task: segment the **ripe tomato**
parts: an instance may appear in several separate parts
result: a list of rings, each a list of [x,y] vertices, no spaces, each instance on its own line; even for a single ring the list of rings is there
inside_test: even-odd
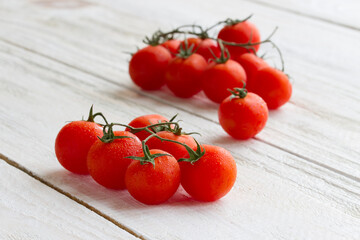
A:
[[[173,93],[178,97],[187,98],[191,97],[201,91],[202,88],[201,77],[202,74],[208,65],[204,58],[198,54],[195,53],[186,58],[177,57],[172,60],[169,64],[167,69],[165,73],[165,80],[166,84]]]
[[[244,70],[239,63],[232,60],[228,60],[224,63],[219,64],[214,62],[209,64],[207,68],[204,72],[202,76],[202,84],[203,90],[207,97],[211,100],[217,103],[221,103],[226,97],[230,95],[227,89],[232,89],[236,87],[241,88],[246,80],[246,74]]]
[[[197,50],[199,46],[203,40],[199,38],[188,38],[186,39],[188,46],[188,48],[192,47],[192,52],[198,51]],[[181,45],[182,49],[185,49],[186,48],[185,43],[185,41],[181,41],[180,47]]]
[[[250,42],[255,43],[260,42],[260,35],[259,31],[256,26],[248,21],[244,21],[233,25],[227,25],[221,29],[218,35],[218,38],[228,42],[240,43],[242,44]],[[243,47],[235,46],[226,46],[230,53],[231,58],[234,59],[241,55],[245,53],[250,52],[254,53],[254,50],[250,49],[249,50]],[[254,45],[253,47],[257,52],[260,46],[261,45]]]
[[[232,188],[236,180],[237,170],[236,164],[231,154],[223,148],[216,146],[204,145],[202,146],[205,150],[205,154],[199,160],[192,164],[188,162],[183,161],[179,163],[181,171],[181,183],[186,192],[191,195],[195,199],[201,201],[214,201],[226,195]]]
[[[251,53],[245,53],[235,58],[234,60],[238,62],[244,69],[246,73],[247,78],[246,87],[250,93],[251,92],[252,92],[253,85],[258,71],[263,68],[269,66],[263,59]]]
[[[134,83],[140,87],[145,90],[156,90],[161,88],[165,84],[164,75],[165,70],[172,57],[169,51],[162,46],[158,45],[159,46],[148,46],[138,51],[133,55],[131,60],[129,64],[129,73]]]
[[[148,140],[146,144],[148,145],[149,149],[159,149],[165,151],[169,153],[177,159],[177,160],[185,155],[186,155],[187,151],[185,147],[178,144],[172,142],[162,141],[155,137],[153,137]],[[177,141],[186,144],[191,148],[196,148],[196,143],[194,139],[194,138],[189,135],[177,135],[171,132],[166,131],[162,131],[157,133],[157,135],[165,139],[167,139]]]
[[[68,170],[74,173],[81,174],[88,174],[86,159],[89,150],[92,145],[98,138],[103,136],[102,128],[97,124],[93,122],[83,121],[75,121],[67,124],[61,129],[57,136],[55,143],[55,152],[58,160],[63,167]]]
[[[162,46],[169,50],[169,51],[174,58],[177,53],[180,46],[181,41],[176,39],[172,39],[170,40],[169,40],[161,44],[161,46]]]
[[[158,204],[166,201],[176,192],[180,184],[180,170],[179,165],[174,157],[167,155],[165,156],[155,157],[155,166],[150,163],[146,163],[141,165],[140,161],[133,161],[129,166],[126,172],[125,179],[126,186],[130,194],[137,200],[146,204]],[[163,151],[153,149],[155,150],[150,150],[150,154],[167,154]],[[139,156],[144,157],[143,153]]]
[[[254,136],[262,130],[265,126],[266,122],[268,118],[268,110],[267,106],[265,102],[262,98],[257,95],[253,93],[247,93],[245,97],[241,97],[232,95],[228,97],[221,103],[218,111],[218,115],[220,124],[225,131],[231,136],[237,139],[241,139],[243,140],[248,139]]]
[[[258,71],[256,78],[253,85],[253,92],[257,94],[264,99],[269,109],[276,109],[283,105],[290,99],[292,92],[292,87],[290,82],[286,74],[279,70],[275,69],[271,67],[266,67]]]
[[[102,141],[98,140],[92,145],[89,151],[87,158],[87,163],[89,172],[93,179],[98,183],[103,186],[107,188],[116,189],[125,189],[125,173],[127,168],[132,161],[132,159],[124,158],[130,156],[135,156],[141,152],[142,148],[141,141],[133,134],[129,132],[125,131],[114,131],[115,136],[128,136],[129,138],[116,139],[109,143],[103,143]]]
[[[203,56],[206,62],[209,63],[209,60],[214,58],[214,57],[211,52],[212,51],[216,57],[220,57],[221,52],[217,42],[211,39],[203,39],[203,40],[199,38],[189,38],[187,39],[188,43],[188,46],[194,45],[193,51],[202,56]],[[184,49],[184,40],[182,43]],[[211,51],[209,50],[210,48],[211,50]]]
[[[168,122],[169,120],[163,116],[156,114],[151,114],[149,115],[144,115],[136,118],[131,121],[128,125],[135,128],[141,128],[154,124],[161,122]],[[148,132],[144,131],[139,131],[141,132],[134,133],[141,141],[146,139],[146,138],[151,135]],[[126,127],[126,131],[130,131],[130,129]]]

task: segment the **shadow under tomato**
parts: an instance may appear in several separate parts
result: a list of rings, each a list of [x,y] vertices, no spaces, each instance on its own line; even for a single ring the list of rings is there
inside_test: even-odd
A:
[[[200,204],[203,205],[204,203],[193,200],[185,191],[181,186],[179,188],[175,194],[167,201],[158,205],[147,205],[139,202],[130,195],[127,190],[116,190],[108,189],[98,184],[88,175],[80,175],[71,173],[63,169],[59,169],[59,170],[48,172],[42,178],[69,194],[69,197],[75,197],[95,207],[96,208],[99,203],[115,211],[120,211],[143,208],[151,208],[165,206],[174,206],[178,205],[185,206],[192,206]]]

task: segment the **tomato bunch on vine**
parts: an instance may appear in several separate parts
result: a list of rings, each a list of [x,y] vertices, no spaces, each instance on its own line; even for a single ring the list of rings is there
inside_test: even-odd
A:
[[[282,54],[279,48],[271,39],[277,30],[277,28],[267,37],[262,41],[258,27],[249,21],[252,15],[242,20],[228,18],[209,27],[205,27],[195,24],[183,25],[169,31],[158,30],[149,37],[145,37],[143,41],[147,46],[133,54],[129,64],[129,70],[130,76],[134,83],[144,90],[158,90],[165,86],[176,96],[180,98],[189,98],[202,91],[208,99],[216,103],[220,104],[219,121],[225,131],[235,138],[246,139],[254,136],[266,125],[257,123],[267,118],[267,111],[279,108],[290,100],[292,92],[292,86],[287,75],[284,71],[284,62]],[[265,44],[269,44],[277,51],[281,64],[280,70],[270,66],[262,57],[258,56],[258,49]],[[244,118],[240,122],[234,116],[247,115],[246,124],[257,131],[244,131]],[[240,97],[233,92],[244,88],[249,94],[244,97],[244,101],[234,100]],[[243,109],[253,109],[252,112],[261,111],[261,119],[256,118],[259,114],[250,115]],[[262,100],[259,105],[260,100],[255,101],[254,94]],[[233,131],[239,132],[243,130],[244,134],[234,134]],[[231,114],[229,105],[234,106]],[[230,133],[227,129],[235,129]],[[211,37],[215,33],[218,37]],[[261,106],[266,105],[266,110]],[[227,107],[221,107],[226,103]],[[229,112],[224,115],[224,111]]]
[[[152,205],[163,203],[173,196],[181,184],[187,193],[195,199],[201,201],[215,201],[226,195],[232,188],[236,180],[237,170],[235,160],[227,150],[218,146],[202,145],[192,136],[193,132],[184,132],[175,116],[169,120],[161,115],[154,114],[137,117],[128,124],[118,123],[109,123],[102,113],[93,113],[93,108],[91,107],[88,120],[74,121],[67,124],[59,131],[55,143],[55,152],[59,162],[65,169],[78,174],[89,174],[99,184],[107,188],[117,190],[127,189],[131,196],[143,203]],[[95,117],[102,117],[105,124],[95,123]],[[115,126],[125,128],[124,130],[114,130]]]

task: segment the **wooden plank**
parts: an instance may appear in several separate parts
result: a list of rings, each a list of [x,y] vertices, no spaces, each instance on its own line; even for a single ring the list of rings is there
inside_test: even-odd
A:
[[[232,239],[241,237],[247,239],[319,239],[356,239],[360,237],[358,230],[360,225],[358,200],[359,186],[345,178],[311,165],[298,158],[258,141],[252,140],[241,144],[222,136],[219,125],[131,91],[103,80],[29,52],[23,49],[0,43],[0,72],[4,73],[0,79],[0,102],[6,102],[6,105],[0,105],[0,132],[6,136],[13,136],[1,140],[0,152],[17,161],[44,179],[97,208],[133,230],[148,239]],[[221,201],[206,204],[193,201],[181,190],[166,204],[149,207],[141,204],[132,199],[126,191],[111,191],[98,186],[88,177],[73,175],[62,169],[55,159],[53,145],[56,134],[65,121],[74,119],[93,103],[112,120],[127,122],[135,116],[153,112],[155,105],[157,112],[168,117],[178,111],[185,121],[184,128],[191,130],[198,129],[203,133],[202,142],[221,145],[229,149],[234,153],[237,163],[239,176],[232,192]]]
[[[5,240],[26,239],[30,240],[51,239],[57,240],[66,239],[139,239],[114,225],[108,221],[89,210],[34,179],[32,177],[0,160],[0,175],[2,179],[0,182],[0,238]]]
[[[155,13],[149,10],[154,5],[149,2],[122,2],[102,1],[101,6],[93,4],[81,9],[73,9],[69,12],[62,9],[41,7],[27,2],[22,4],[24,13],[19,12],[17,8],[10,6],[3,7],[0,37],[6,42],[21,46],[55,60],[100,77],[111,82],[117,82],[123,86],[136,91],[127,74],[127,61],[129,57],[121,52],[134,50],[135,42],[139,43],[143,35],[151,33],[159,26],[166,27],[162,20],[172,18],[172,25],[194,22],[209,24],[209,19],[223,19],[229,16],[235,17],[244,16],[250,12],[256,13],[254,20],[263,32],[268,32],[277,24],[281,30],[275,39],[286,54],[288,72],[294,77],[294,92],[291,102],[280,110],[272,112],[266,128],[256,139],[300,157],[311,163],[359,182],[360,170],[360,151],[356,147],[360,139],[360,112],[358,108],[360,82],[355,80],[360,73],[355,61],[348,57],[348,52],[359,56],[360,49],[355,47],[360,36],[358,32],[319,22],[246,2],[230,2],[234,7],[230,9],[224,5],[205,6],[199,1],[192,1],[191,9],[184,9],[188,4],[177,5],[161,4],[164,8]],[[180,109],[191,112],[217,123],[217,106],[205,100],[200,95],[194,100],[183,100]],[[147,94],[151,98],[164,99],[171,105],[178,105],[179,100],[166,91]],[[341,48],[335,47],[338,42],[347,42]],[[314,36],[310,39],[302,37],[303,35]],[[177,12],[187,12],[181,15]],[[117,24],[124,21],[127,24]]]
[[[252,1],[250,2],[254,2],[273,8],[286,11],[303,16],[326,22],[348,28],[356,30],[360,30],[360,18],[358,14],[357,14],[360,9],[360,2],[356,0],[345,0],[341,1],[331,0],[333,1],[319,0],[315,1],[311,0],[300,1],[292,0],[275,0],[271,1],[259,0]]]

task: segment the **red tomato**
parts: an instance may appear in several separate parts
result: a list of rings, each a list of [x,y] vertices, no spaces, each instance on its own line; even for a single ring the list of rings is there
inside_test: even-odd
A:
[[[187,98],[191,97],[201,91],[202,88],[201,77],[202,74],[208,65],[204,58],[198,54],[195,53],[186,58],[177,57],[172,60],[169,65],[165,73],[165,81],[170,90],[178,97]]]
[[[220,124],[225,131],[231,136],[237,139],[241,139],[243,140],[248,139],[254,136],[262,130],[265,126],[266,122],[268,118],[268,110],[267,106],[265,102],[262,98],[257,95],[253,93],[249,93],[243,98],[232,95],[226,98],[220,105],[218,112],[219,120]]]
[[[145,90],[153,90],[160,89],[165,83],[164,77],[164,73],[166,69],[168,64],[172,58],[172,57],[169,51],[163,47],[159,45],[160,46],[148,46],[138,51],[133,55],[131,60],[129,64],[129,73],[134,83],[140,87]]]
[[[188,162],[183,161],[179,163],[181,171],[181,183],[186,192],[191,195],[195,199],[201,201],[214,201],[226,195],[232,188],[236,180],[237,170],[236,164],[231,154],[223,148],[216,146],[205,145],[201,146],[205,149],[205,155],[200,158],[199,160],[192,164]]]
[[[170,121],[166,118],[160,115],[156,114],[152,114],[148,115],[144,115],[136,118],[131,121],[128,125],[135,128],[141,128],[154,124],[161,122],[166,122]],[[141,141],[146,139],[146,138],[151,135],[148,132],[144,131],[139,131],[141,132],[134,133]],[[126,127],[126,131],[130,131],[130,129]]]
[[[199,38],[187,38],[188,48],[192,47],[192,52],[198,51],[197,50],[199,46],[203,40]],[[181,44],[180,44],[183,49],[185,49],[185,41],[182,41]]]
[[[172,39],[167,41],[160,45],[162,46],[169,50],[169,51],[173,57],[178,53],[178,50],[180,46],[181,41],[176,39]]]
[[[96,137],[103,137],[103,132],[101,126],[93,122],[81,121],[75,121],[67,124],[61,129],[57,136],[55,143],[55,152],[58,160],[63,167],[68,170],[74,173],[81,174],[88,174],[88,172],[86,160],[88,152],[93,143],[99,138]]]
[[[116,189],[125,189],[125,174],[126,170],[129,165],[133,160],[125,157],[138,155],[142,150],[141,142],[135,135],[129,132],[125,131],[114,131],[115,136],[127,136],[131,138],[116,139],[109,143],[103,143],[102,141],[98,140],[93,144],[89,151],[87,158],[87,163],[89,172],[93,179],[98,183],[103,186],[107,188]]]
[[[271,67],[267,67],[258,71],[256,78],[253,85],[253,92],[257,94],[264,99],[269,109],[276,109],[286,103],[290,99],[292,92],[292,87],[288,78],[286,74],[279,70],[275,69]]]
[[[214,57],[211,52],[212,51],[216,57],[220,57],[221,53],[220,49],[216,41],[215,41],[211,39],[203,39],[203,40],[199,38],[189,38],[188,41],[188,46],[190,47],[192,43],[194,46],[193,50],[198,54],[204,57],[205,61],[209,64],[209,60],[214,58]],[[182,43],[183,49],[184,47],[184,40]],[[210,48],[211,50],[211,51],[209,50]]]
[[[137,200],[146,204],[159,204],[168,200],[177,190],[180,184],[180,170],[179,165],[174,157],[166,155],[168,156],[155,157],[155,167],[150,163],[146,163],[141,165],[140,161],[133,161],[128,168],[126,172],[125,179],[126,186],[130,194]],[[150,150],[150,154],[167,154],[163,150]],[[144,153],[139,156],[143,157]]]
[[[256,78],[257,72],[261,69],[269,66],[263,59],[251,53],[246,53],[239,56],[235,59],[244,69],[246,73],[247,78],[246,87],[250,93],[251,92],[252,92],[254,82]]]
[[[217,103],[221,103],[226,97],[230,95],[227,89],[232,89],[236,87],[241,88],[246,80],[246,74],[244,70],[239,63],[232,60],[229,60],[224,63],[218,64],[214,62],[210,63],[202,76],[202,85],[204,92],[209,99]]]
[[[244,21],[233,25],[227,25],[221,29],[218,35],[218,38],[228,42],[241,43],[249,43],[247,42],[255,43],[260,42],[260,35],[259,31],[256,26],[248,21]],[[234,59],[241,55],[245,53],[250,52],[254,53],[253,49],[247,49],[243,47],[235,46],[230,46],[226,45],[230,53],[231,58]],[[256,51],[259,49],[260,45],[254,45],[253,47]]]
[[[161,141],[161,140],[155,137],[153,137],[148,140],[146,144],[148,145],[149,149],[159,149],[165,151],[169,153],[177,159],[177,160],[185,155],[186,155],[187,151],[185,147],[184,147],[179,144],[174,143],[165,141]],[[174,133],[166,131],[162,131],[157,133],[157,135],[165,139],[167,139],[177,141],[186,144],[191,148],[196,148],[196,143],[194,139],[194,138],[189,135],[175,135]]]

